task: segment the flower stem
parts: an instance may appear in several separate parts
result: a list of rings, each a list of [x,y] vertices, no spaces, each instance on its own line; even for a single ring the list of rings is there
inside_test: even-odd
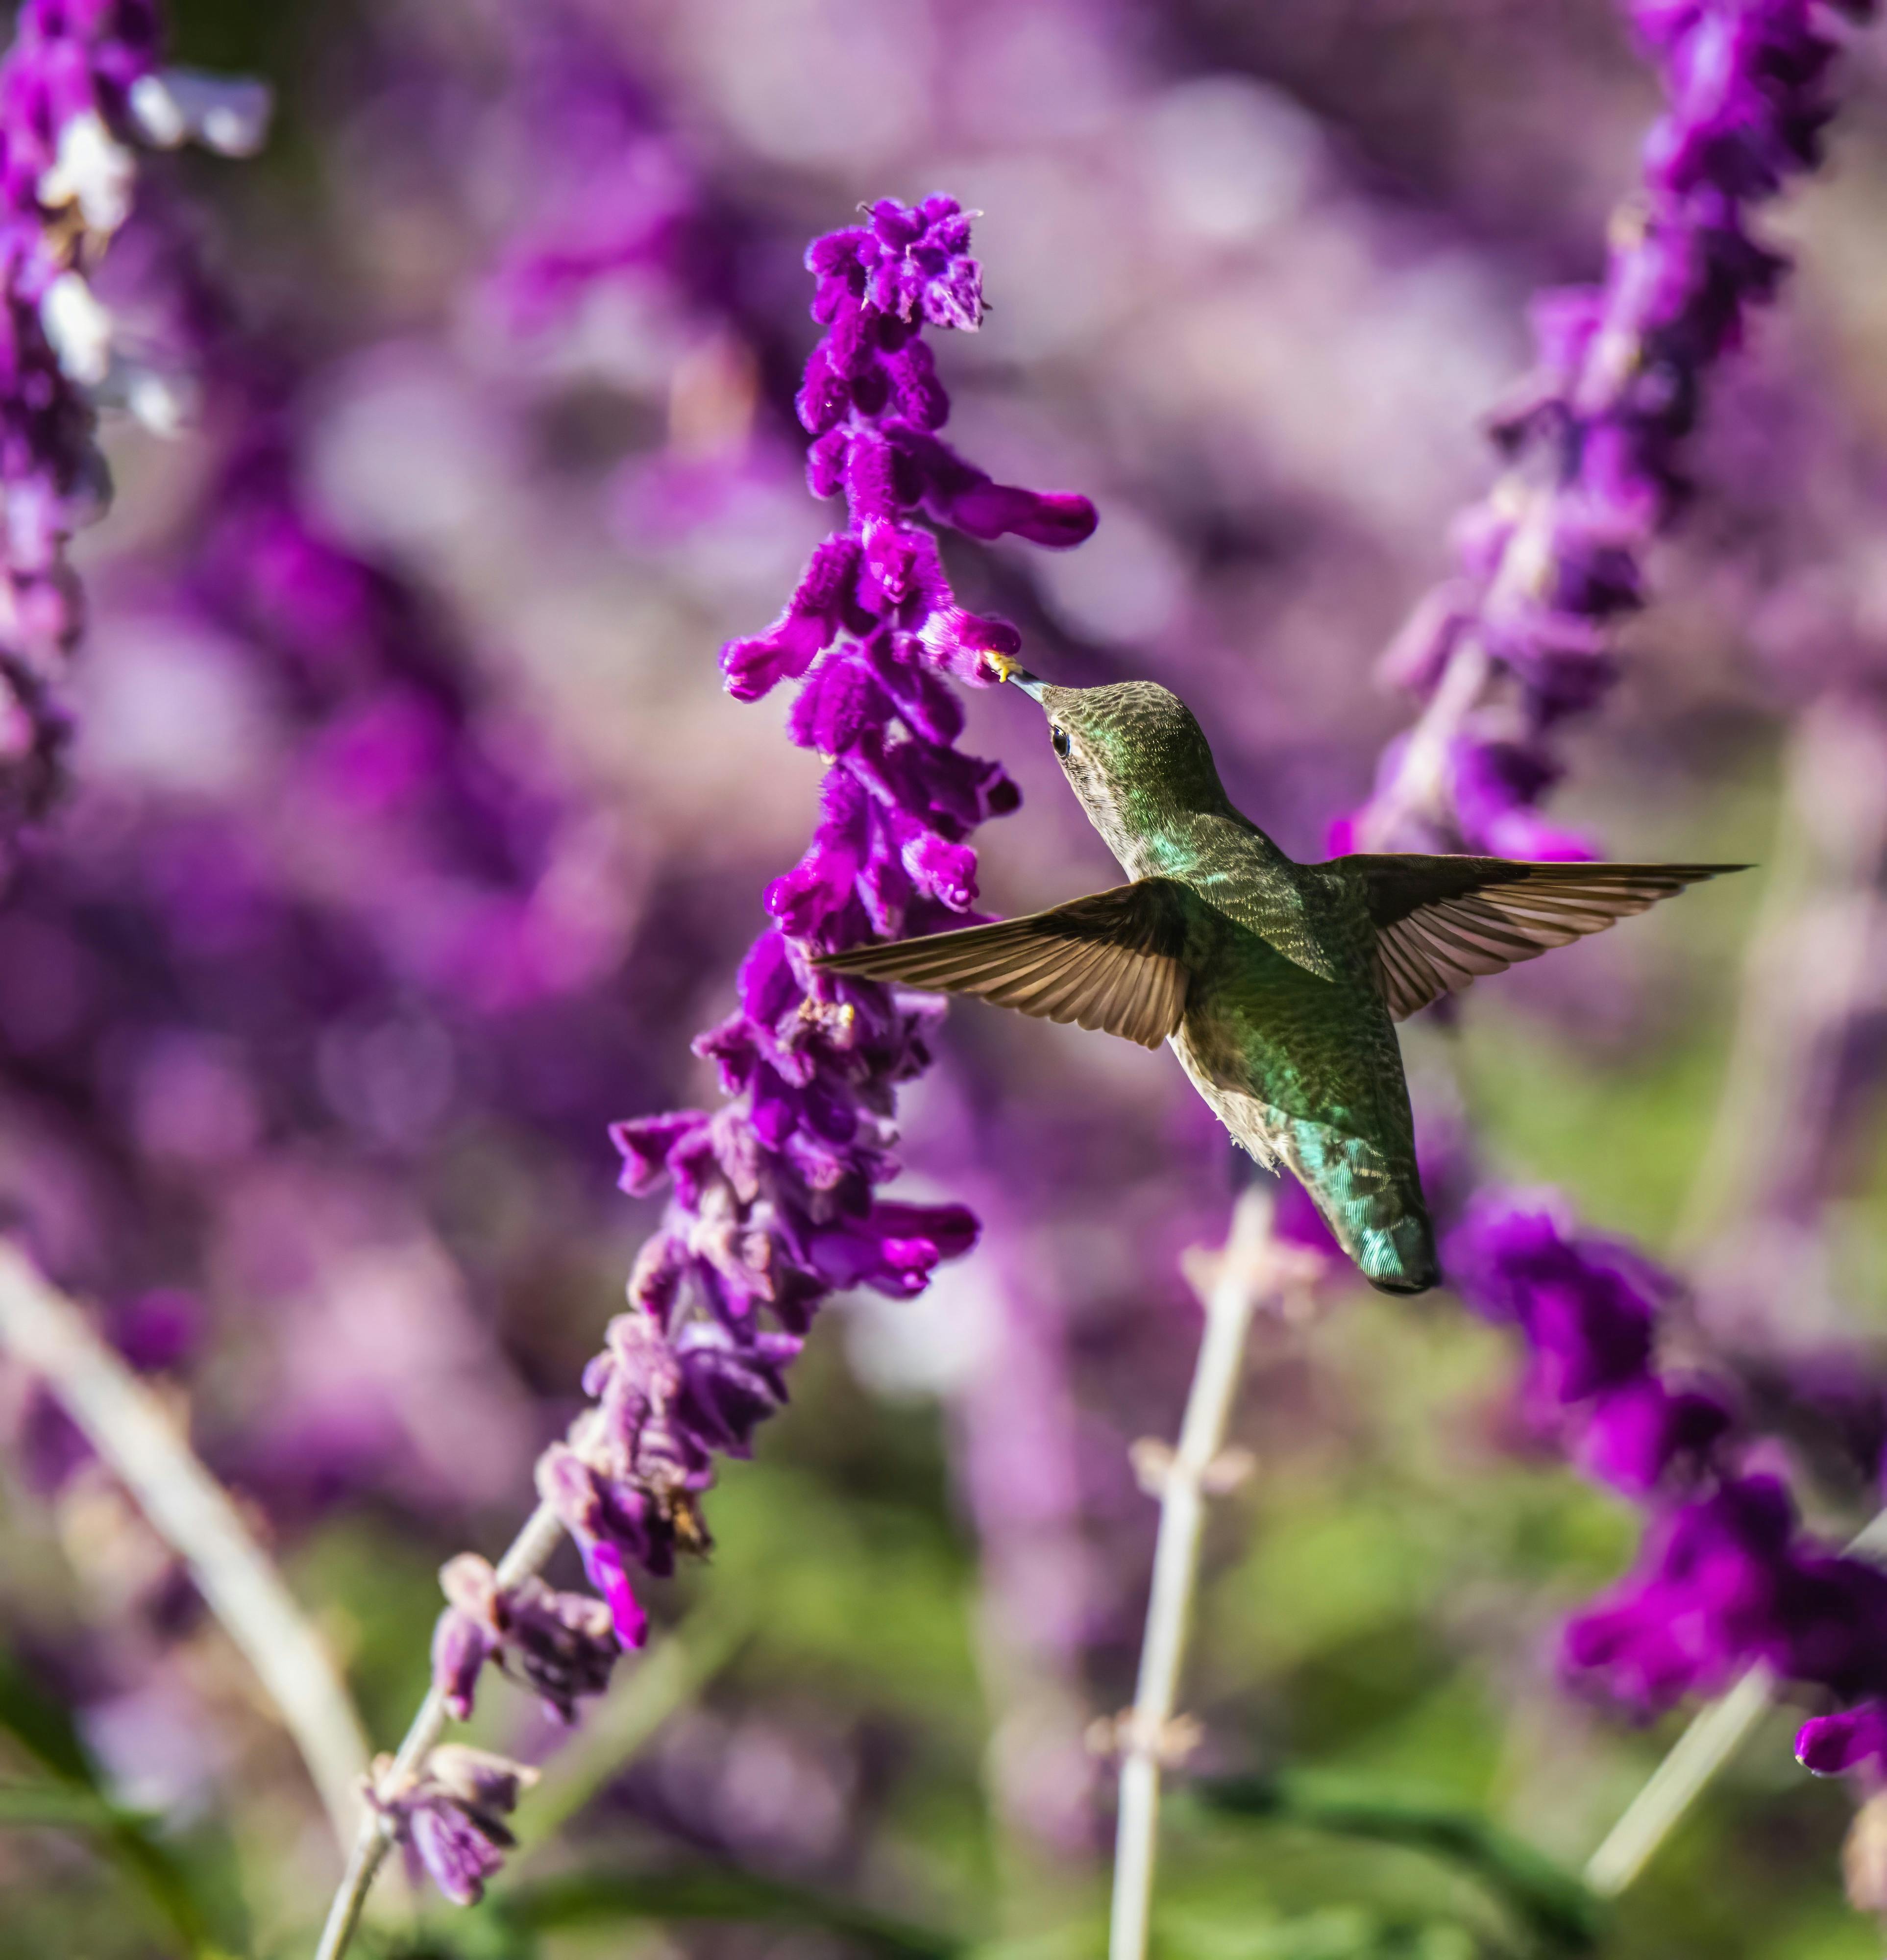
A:
[[[1634,1882],[1709,1781],[1734,1755],[1772,1704],[1777,1682],[1768,1669],[1759,1665],[1749,1669],[1728,1693],[1699,1712],[1588,1860],[1583,1874],[1587,1887],[1602,1897],[1615,1897]],[[1846,1547],[1848,1555],[1878,1558],[1887,1551],[1887,1510],[1882,1510]]]
[[[1775,1683],[1767,1668],[1752,1668],[1726,1695],[1700,1710],[1586,1863],[1583,1876],[1589,1888],[1602,1898],[1615,1897],[1633,1882],[1702,1790],[1742,1745],[1771,1705]]]
[[[370,1891],[392,1843],[385,1819],[371,1811],[360,1824],[342,1879],[333,1899],[317,1952],[317,1960],[339,1960],[352,1939]],[[495,1567],[497,1583],[502,1588],[538,1573],[548,1562],[563,1537],[563,1526],[549,1504],[538,1505]],[[399,1746],[386,1780],[393,1787],[418,1771],[443,1733],[448,1717],[444,1694],[436,1685],[428,1691]]]
[[[556,1832],[595,1797],[677,1711],[691,1703],[748,1646],[755,1629],[753,1618],[719,1602],[711,1618],[699,1608],[672,1634],[643,1656],[635,1669],[587,1717],[580,1735],[552,1757],[532,1795],[527,1812],[528,1832],[509,1864],[513,1872],[554,1838]]]
[[[1121,1764],[1109,1950],[1110,1960],[1143,1960],[1147,1946],[1155,1865],[1163,1742],[1172,1723],[1190,1621],[1203,1527],[1206,1474],[1221,1450],[1260,1285],[1261,1258],[1269,1238],[1273,1201],[1266,1184],[1254,1182],[1239,1196],[1218,1273],[1203,1297],[1205,1325],[1176,1452],[1164,1470],[1153,1576],[1134,1707],[1118,1730]]]
[[[368,1753],[362,1726],[329,1655],[226,1492],[196,1457],[176,1424],[123,1361],[94,1332],[76,1304],[47,1283],[17,1246],[0,1241],[0,1342],[47,1382],[66,1412],[135,1500],[151,1526],[183,1560],[209,1608],[258,1675],[305,1761],[340,1843],[347,1844],[361,1810],[358,1785]]]

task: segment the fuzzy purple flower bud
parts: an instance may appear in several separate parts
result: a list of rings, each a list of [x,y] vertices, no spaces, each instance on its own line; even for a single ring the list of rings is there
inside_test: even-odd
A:
[[[504,1852],[514,1847],[516,1839],[496,1817],[469,1811],[441,1798],[411,1804],[406,1814],[405,1829],[417,1862],[447,1899],[460,1906],[476,1904],[482,1897],[485,1882],[501,1869]]]
[[[648,1628],[648,1617],[637,1599],[619,1547],[605,1540],[596,1540],[583,1548],[586,1573],[607,1606],[619,1644],[625,1651],[638,1649],[645,1643]]]
[[[431,1651],[432,1682],[455,1720],[468,1720],[473,1713],[477,1682],[484,1666],[495,1650],[496,1643],[480,1620],[453,1605],[443,1610],[436,1624]]]
[[[561,1721],[572,1721],[578,1698],[603,1691],[619,1650],[609,1606],[600,1600],[555,1590],[533,1576],[503,1586],[488,1561],[469,1552],[456,1556],[442,1569],[440,1582],[450,1605],[434,1637],[434,1678],[456,1713],[469,1713],[478,1668],[488,1655],[530,1686]]]
[[[460,1906],[475,1904],[516,1841],[504,1819],[514,1810],[522,1792],[538,1780],[537,1771],[488,1752],[457,1745],[443,1745],[432,1750],[422,1772],[401,1788],[390,1787],[390,1758],[378,1758],[367,1780],[367,1799],[409,1853],[409,1862],[430,1876],[444,1896]]]
[[[1851,1709],[1809,1720],[1799,1732],[1795,1745],[1797,1759],[1815,1774],[1830,1775],[1867,1771],[1878,1774],[1887,1764],[1887,1701],[1871,1701]]]

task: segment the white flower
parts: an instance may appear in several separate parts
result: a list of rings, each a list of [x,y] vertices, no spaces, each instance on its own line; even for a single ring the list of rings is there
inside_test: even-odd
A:
[[[87,110],[68,119],[60,129],[55,162],[42,176],[37,189],[40,202],[53,209],[77,202],[88,228],[102,234],[114,232],[129,214],[135,170],[132,154],[114,138],[97,110]]]
[[[173,68],[140,78],[129,93],[129,111],[140,134],[157,148],[173,148],[189,137],[223,155],[243,157],[255,154],[263,145],[272,109],[272,92],[268,84],[256,80],[219,76],[189,68]]]
[[[94,387],[103,382],[111,368],[112,318],[80,273],[68,270],[54,278],[40,301],[40,319],[62,370],[69,379],[83,386]]]

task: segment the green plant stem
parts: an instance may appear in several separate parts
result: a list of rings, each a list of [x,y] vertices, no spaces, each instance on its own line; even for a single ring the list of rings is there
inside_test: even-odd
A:
[[[1270,1235],[1273,1201],[1266,1180],[1249,1183],[1239,1198],[1220,1269],[1204,1297],[1204,1329],[1176,1451],[1165,1472],[1150,1592],[1134,1706],[1119,1727],[1121,1768],[1109,1944],[1110,1960],[1143,1960],[1147,1946],[1156,1860],[1163,1752],[1173,1720],[1191,1618],[1205,1509],[1204,1477],[1222,1449],[1260,1285],[1259,1268]]]
[[[358,1787],[368,1758],[365,1736],[350,1698],[324,1646],[226,1492],[198,1460],[176,1424],[116,1353],[96,1335],[78,1306],[48,1284],[17,1246],[0,1241],[0,1342],[48,1383],[65,1411],[134,1499],[152,1526],[183,1560],[212,1614],[253,1669],[305,1761],[341,1844],[348,1841],[361,1807]]]
[[[1768,1669],[1759,1666],[1749,1670],[1727,1694],[1699,1712],[1588,1860],[1583,1872],[1587,1886],[1599,1896],[1615,1897],[1633,1882],[1704,1788],[1736,1753],[1771,1707],[1775,1684]]]
[[[386,1818],[371,1809],[360,1825],[317,1946],[316,1960],[340,1960],[357,1929],[367,1898],[392,1843]],[[562,1541],[564,1529],[548,1504],[539,1504],[496,1566],[498,1583],[510,1586],[541,1570]],[[422,1702],[387,1774],[387,1780],[395,1786],[417,1774],[444,1732],[448,1717],[444,1694],[434,1685]]]
[[[549,1759],[522,1818],[529,1830],[512,1866],[520,1866],[582,1809],[676,1711],[689,1704],[738,1653],[752,1635],[751,1621],[723,1608],[708,1624],[697,1625],[698,1612],[654,1649],[587,1717],[581,1732]]]

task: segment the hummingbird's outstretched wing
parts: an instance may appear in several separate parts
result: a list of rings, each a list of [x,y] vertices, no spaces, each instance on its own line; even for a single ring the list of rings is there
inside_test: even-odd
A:
[[[1599,931],[1697,882],[1748,866],[1698,864],[1533,863],[1466,855],[1358,854],[1335,860],[1326,867],[1359,882],[1376,934],[1375,978],[1393,1017],[1403,1019],[1450,990]]]
[[[860,948],[817,958],[811,963],[824,970],[918,988],[970,994],[1038,1017],[1118,1034],[1151,1048],[1157,1048],[1180,1025],[1190,975],[1181,960],[1185,940],[1185,888],[1173,880],[1153,878],[1092,894],[1042,912],[986,925]]]

